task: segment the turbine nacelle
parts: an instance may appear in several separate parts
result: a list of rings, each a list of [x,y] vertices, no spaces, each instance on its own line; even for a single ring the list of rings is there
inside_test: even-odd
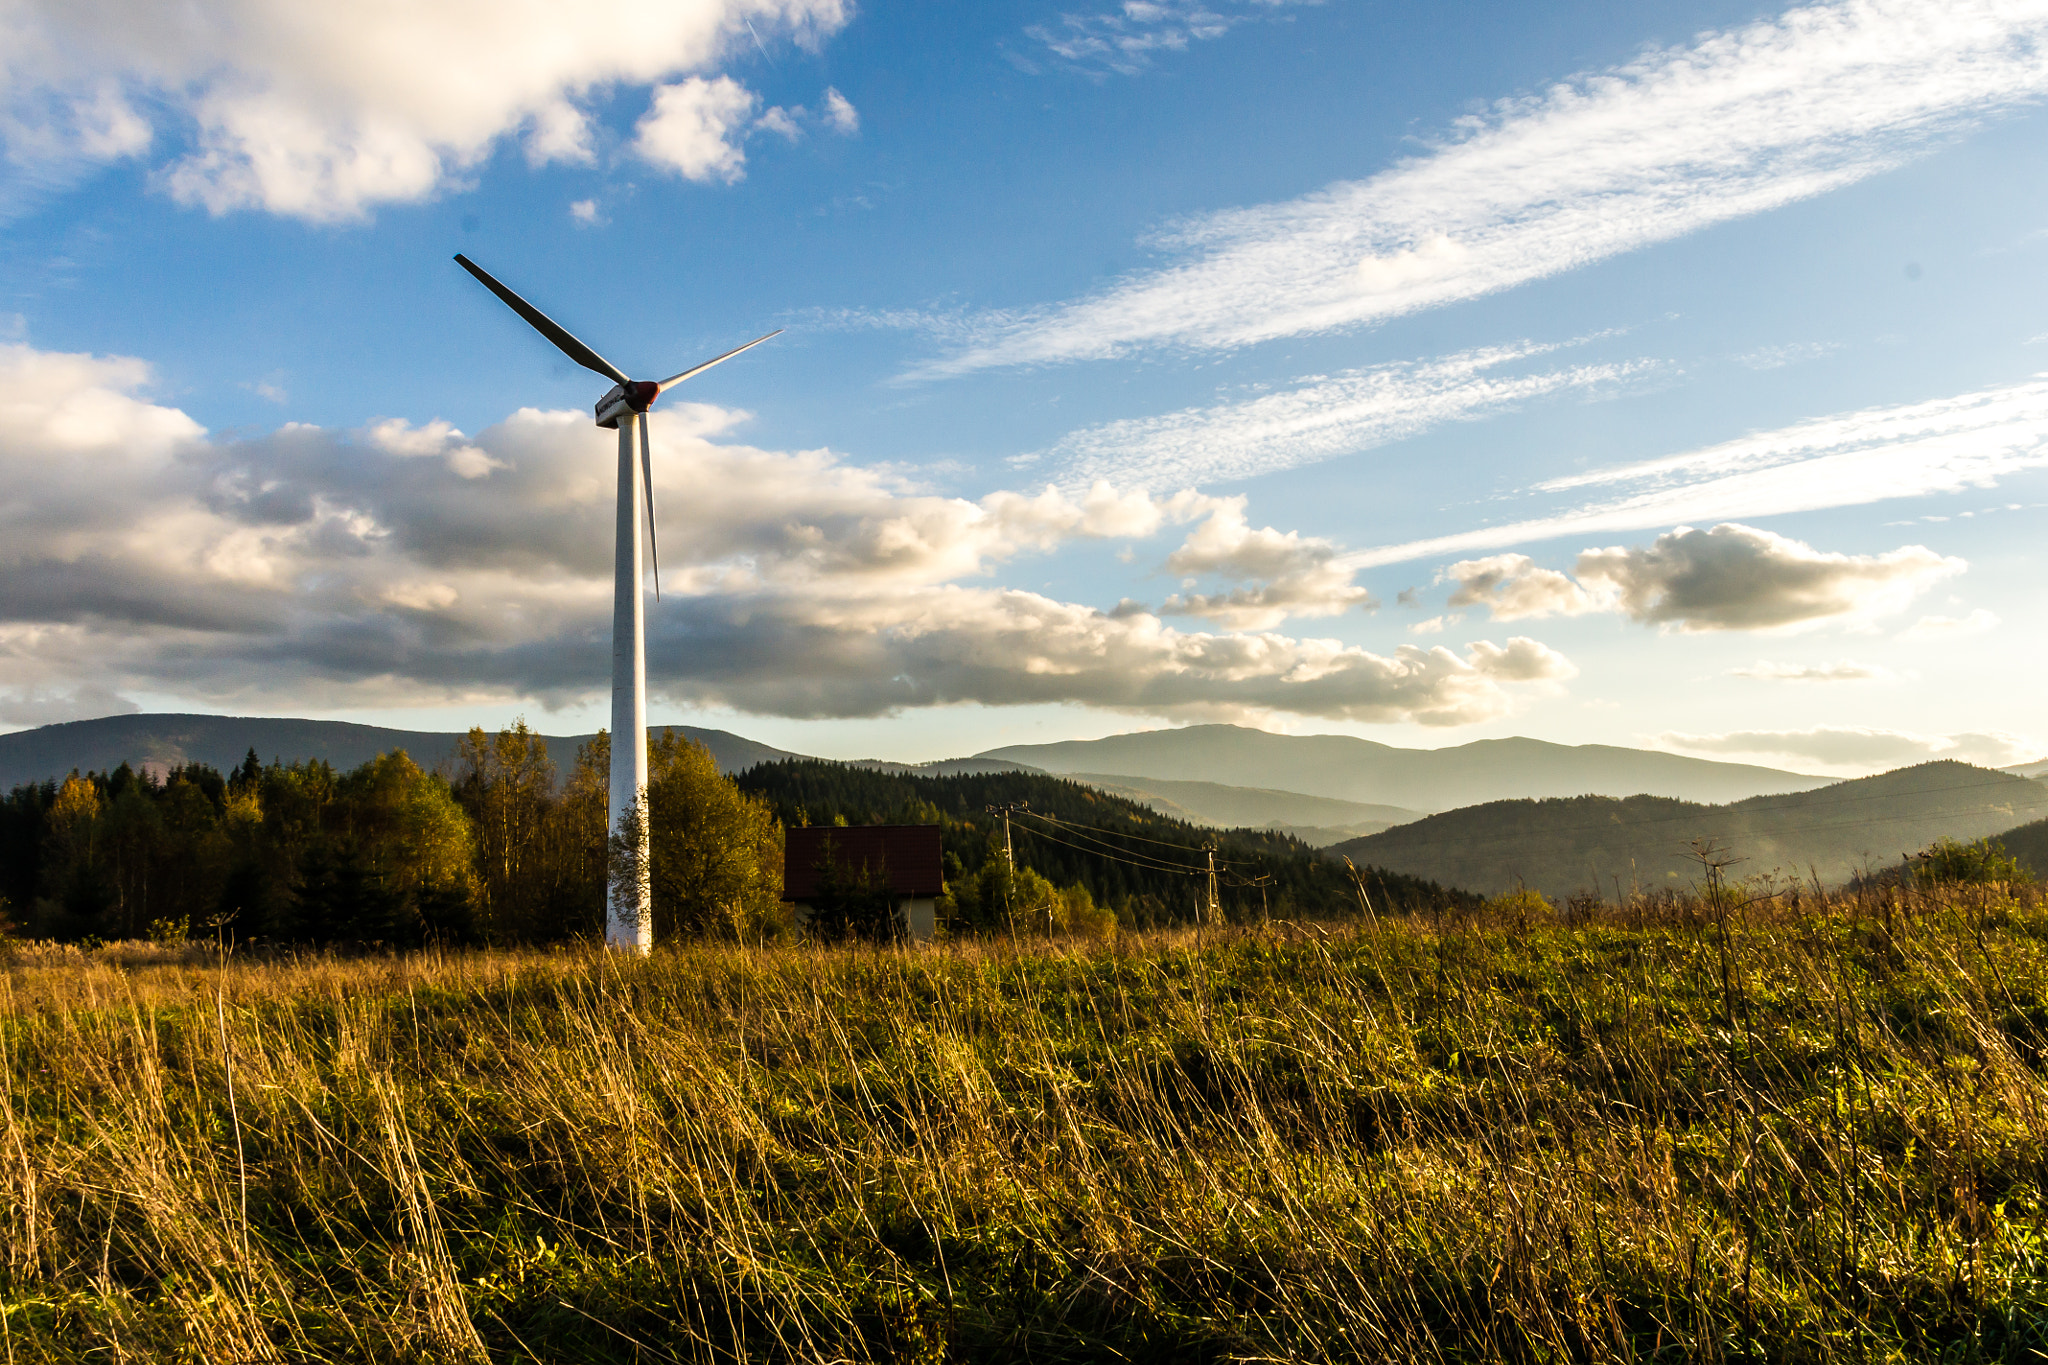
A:
[[[596,424],[602,428],[616,429],[624,415],[647,412],[661,393],[662,385],[652,381],[632,381],[616,385],[595,404]]]

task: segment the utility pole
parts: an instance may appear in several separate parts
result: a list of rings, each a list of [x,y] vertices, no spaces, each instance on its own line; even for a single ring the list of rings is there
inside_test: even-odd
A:
[[[990,805],[985,808],[987,813],[1001,815],[1003,820],[1004,846],[1006,869],[1010,873],[1009,882],[1013,884],[1016,868],[1011,836],[1010,819],[1014,812],[1029,812],[1029,802],[1016,802]],[[1015,935],[1014,910],[1011,901],[1010,891],[1006,888],[1006,918],[1009,923],[1014,947]]]
[[[1207,920],[1213,927],[1220,919],[1215,862],[1215,850],[1213,845],[1206,848],[1208,866],[1206,879],[1207,893]]]
[[[1015,866],[1011,835],[1010,818],[1013,812],[1028,812],[1030,808],[1028,802],[1009,803],[988,805],[985,809],[988,814],[1000,814],[1003,819],[1004,847],[1006,864],[1014,874]]]

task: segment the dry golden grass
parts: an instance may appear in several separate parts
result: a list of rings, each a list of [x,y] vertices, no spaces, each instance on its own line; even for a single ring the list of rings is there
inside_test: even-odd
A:
[[[1586,923],[1392,922],[1126,937],[1109,946],[961,945],[921,952],[691,945],[635,963],[583,952],[217,962],[200,950],[17,948],[0,992],[0,1174],[7,1360],[1722,1360],[2035,1359],[2048,1345],[2042,1178],[2048,1155],[2048,914],[2031,892],[1971,891],[1612,907]]]

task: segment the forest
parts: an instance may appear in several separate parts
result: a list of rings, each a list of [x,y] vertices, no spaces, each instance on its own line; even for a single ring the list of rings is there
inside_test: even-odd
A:
[[[591,938],[602,932],[606,887],[608,738],[601,734],[562,764],[523,722],[492,734],[473,728],[445,770],[428,772],[399,750],[342,773],[320,760],[263,762],[253,750],[231,773],[196,764],[160,772],[122,767],[19,786],[0,801],[0,931],[62,942],[210,939],[224,945],[541,945]],[[781,895],[782,828],[790,824],[922,823],[943,827],[949,887],[942,918],[958,932],[1028,929],[1089,932],[1187,923],[1209,914],[1211,846],[1216,919],[1350,915],[1374,899],[1409,908],[1471,900],[1422,881],[1374,872],[1361,879],[1298,841],[1268,831],[1205,831],[1075,783],[1031,773],[915,778],[815,760],[762,765],[732,778],[720,775],[707,751],[676,734],[659,734],[651,745],[648,807],[656,936],[772,937],[788,927]],[[1001,805],[1010,805],[1015,868],[1003,857]]]

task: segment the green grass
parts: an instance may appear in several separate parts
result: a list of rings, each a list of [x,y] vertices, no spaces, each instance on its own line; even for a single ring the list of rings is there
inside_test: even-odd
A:
[[[2035,1360],[2047,1353],[2048,912],[2035,894],[1975,891],[1752,902],[1726,921],[1699,902],[1611,909],[1580,927],[1470,919],[1127,936],[1111,947],[966,945],[914,953],[695,945],[625,964],[596,955],[505,954],[213,965],[138,949],[17,951],[0,1000],[0,1295],[8,1360],[325,1360]]]

